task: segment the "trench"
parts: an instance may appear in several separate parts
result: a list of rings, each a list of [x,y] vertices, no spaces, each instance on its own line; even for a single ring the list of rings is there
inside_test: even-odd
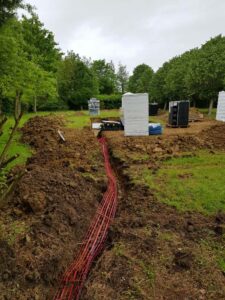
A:
[[[108,180],[108,184],[106,192],[104,194],[101,202],[84,239],[81,247],[75,259],[64,274],[60,283],[59,288],[53,300],[76,300],[80,299],[81,292],[89,272],[95,259],[99,256],[103,249],[107,238],[109,229],[114,219],[117,207],[118,197],[117,180],[110,163],[110,157],[106,139],[102,137],[98,139],[104,159],[104,164],[106,173]]]

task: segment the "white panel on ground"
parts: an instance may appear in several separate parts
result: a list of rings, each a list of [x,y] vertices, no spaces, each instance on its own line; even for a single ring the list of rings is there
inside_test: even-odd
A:
[[[225,92],[223,91],[219,93],[218,104],[217,109],[216,120],[225,122]]]
[[[125,136],[144,136],[149,135],[148,125],[149,121],[149,106],[148,95],[147,93],[141,94],[134,94],[128,93],[123,95],[122,101],[123,121]]]

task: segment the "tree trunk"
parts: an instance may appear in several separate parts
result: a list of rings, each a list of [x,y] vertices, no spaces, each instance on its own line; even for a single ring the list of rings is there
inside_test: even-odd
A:
[[[15,133],[19,125],[20,120],[22,116],[22,114],[20,114],[20,116],[15,120],[15,124],[12,130],[8,140],[6,143],[4,148],[0,156],[0,166],[1,168],[2,164],[4,164],[5,159],[9,148],[11,144]]]
[[[210,100],[209,106],[208,115],[210,116],[212,112],[214,101],[215,100]]]
[[[122,94],[124,94],[125,90],[125,86],[122,82],[121,89],[122,87]]]
[[[8,150],[12,142],[14,135],[15,134],[17,129],[19,125],[19,123],[22,117],[21,106],[20,99],[21,95],[22,94],[17,92],[16,94],[15,105],[15,110],[14,114],[15,122],[14,127],[13,127],[9,137],[7,141],[1,154],[0,155],[0,167],[4,164]]]
[[[15,107],[15,109],[14,116],[16,121],[20,116],[21,114],[21,103],[20,98],[21,100],[22,93],[18,91],[16,91]]]
[[[196,100],[193,100],[193,108],[196,108]]]
[[[162,110],[166,111],[167,109],[167,102],[165,102],[164,107],[164,109]]]
[[[35,94],[34,98],[34,102],[33,111],[35,113],[37,113],[37,97]]]
[[[0,115],[2,115],[2,100],[0,98]],[[0,94],[1,96],[1,92]]]

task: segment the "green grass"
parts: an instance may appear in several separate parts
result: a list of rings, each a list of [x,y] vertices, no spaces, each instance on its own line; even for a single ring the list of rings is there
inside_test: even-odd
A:
[[[224,187],[225,183],[225,153],[221,153],[211,154],[205,151],[201,151],[197,155],[192,157],[174,158],[168,161],[164,162],[161,168],[156,175],[152,174],[151,170],[145,169],[142,173],[144,183],[154,190],[158,199],[165,203],[175,207],[181,211],[197,211],[206,214],[211,214],[215,213],[219,210],[225,210],[225,191]]]
[[[149,122],[154,123],[159,123],[164,126],[165,126],[167,122],[165,122],[167,121],[159,116],[161,115],[157,116],[150,116],[149,118]]]
[[[66,122],[66,126],[70,128],[82,128],[90,125],[90,118],[87,111],[85,111],[79,112],[83,114],[84,115],[79,115],[75,113],[77,112],[71,111],[67,111],[69,112],[64,112],[61,114],[65,120]]]
[[[208,116],[208,108],[199,108],[198,110],[205,115],[212,119],[215,119],[216,117],[216,115],[217,109],[215,108],[212,109],[212,113],[211,116]]]
[[[65,112],[61,113],[62,115],[65,119],[68,127],[73,128],[82,128],[86,126],[90,126],[90,117],[88,113],[88,111],[81,111],[77,112],[71,111],[67,111],[69,112]],[[96,116],[96,118],[102,118],[115,117],[119,117],[119,110],[102,110],[99,116]]]

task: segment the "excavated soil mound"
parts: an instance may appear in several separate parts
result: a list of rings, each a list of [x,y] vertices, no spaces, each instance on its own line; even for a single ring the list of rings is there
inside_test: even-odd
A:
[[[64,128],[62,120],[54,117],[36,117],[29,120],[23,129],[23,141],[30,145],[34,151],[33,155],[27,162],[26,173],[18,185],[8,206],[0,212],[0,222],[1,226],[0,239],[0,300],[38,300],[53,299],[60,276],[72,261],[89,226],[91,220],[96,211],[97,205],[101,201],[103,192],[106,188],[106,181],[104,167],[99,145],[91,130],[76,130]],[[63,132],[66,142],[62,143],[57,132],[60,128]]]
[[[203,131],[201,136],[204,141],[210,144],[211,144],[212,148],[217,149],[225,149],[225,125],[224,123],[220,123],[216,125],[215,125],[208,129]]]

